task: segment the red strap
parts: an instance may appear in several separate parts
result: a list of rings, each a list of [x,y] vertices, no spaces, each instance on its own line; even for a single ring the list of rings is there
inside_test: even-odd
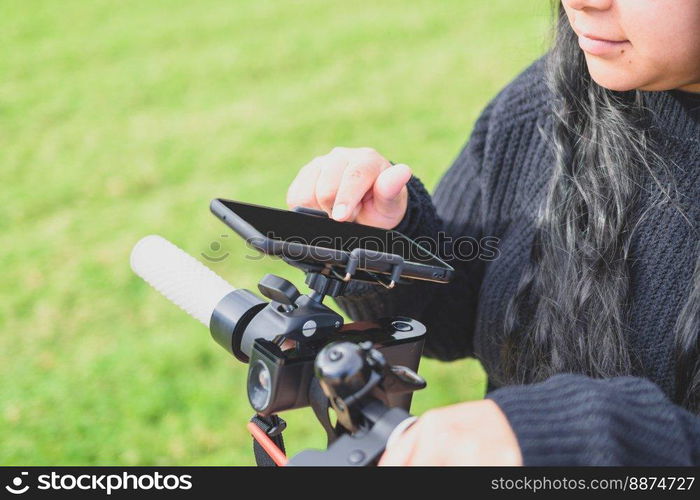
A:
[[[257,425],[253,422],[248,422],[247,427],[253,437],[268,455],[270,456],[277,466],[284,466],[287,464],[288,460],[285,454],[281,451],[264,431]]]

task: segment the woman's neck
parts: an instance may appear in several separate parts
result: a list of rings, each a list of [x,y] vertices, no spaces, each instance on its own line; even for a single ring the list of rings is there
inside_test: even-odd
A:
[[[686,92],[696,93],[700,93],[700,83],[694,83],[692,84],[686,85],[678,88],[677,90],[680,90]]]

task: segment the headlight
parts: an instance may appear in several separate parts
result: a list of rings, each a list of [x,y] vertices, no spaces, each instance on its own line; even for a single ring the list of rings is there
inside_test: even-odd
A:
[[[247,387],[249,400],[253,408],[258,411],[263,411],[269,406],[272,392],[271,387],[272,377],[269,369],[262,360],[257,360],[251,367],[249,373]]]

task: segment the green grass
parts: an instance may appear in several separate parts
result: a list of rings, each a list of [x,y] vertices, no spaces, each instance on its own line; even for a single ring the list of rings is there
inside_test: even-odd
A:
[[[272,271],[302,284],[302,275],[275,260],[245,261],[244,245],[208,213],[208,200],[220,196],[283,207],[286,188],[302,164],[337,145],[374,147],[391,159],[408,163],[431,188],[454,157],[483,106],[505,84],[540,54],[546,45],[548,12],[545,2],[457,0],[426,1],[246,0],[166,1],[3,0],[0,36],[0,270],[0,464],[251,464],[250,440],[244,426],[251,414],[244,392],[246,369],[214,344],[205,329],[157,294],[129,271],[128,258],[132,245],[145,234],[159,233],[197,256],[218,240],[232,256],[211,267],[237,286],[253,289],[260,276]],[[485,379],[474,359],[448,364],[425,360],[421,370],[430,386],[415,396],[414,412],[483,396]],[[323,445],[323,434],[308,409],[287,413],[289,452]]]

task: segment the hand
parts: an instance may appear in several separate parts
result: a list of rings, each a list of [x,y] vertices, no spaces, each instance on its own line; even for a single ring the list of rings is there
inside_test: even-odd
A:
[[[391,230],[400,223],[407,209],[408,193],[406,185],[412,175],[409,167],[402,164],[393,165],[372,148],[347,148],[339,147],[333,149],[328,155],[318,157],[302,168],[290,186],[287,195],[287,204],[290,209],[299,206],[322,210],[338,221],[353,221],[363,224]]]
[[[505,416],[496,403],[486,399],[481,401],[464,403],[428,411],[410,427],[386,450],[379,463],[380,466],[399,465],[454,465],[509,466],[522,465],[522,458],[516,437]]]

